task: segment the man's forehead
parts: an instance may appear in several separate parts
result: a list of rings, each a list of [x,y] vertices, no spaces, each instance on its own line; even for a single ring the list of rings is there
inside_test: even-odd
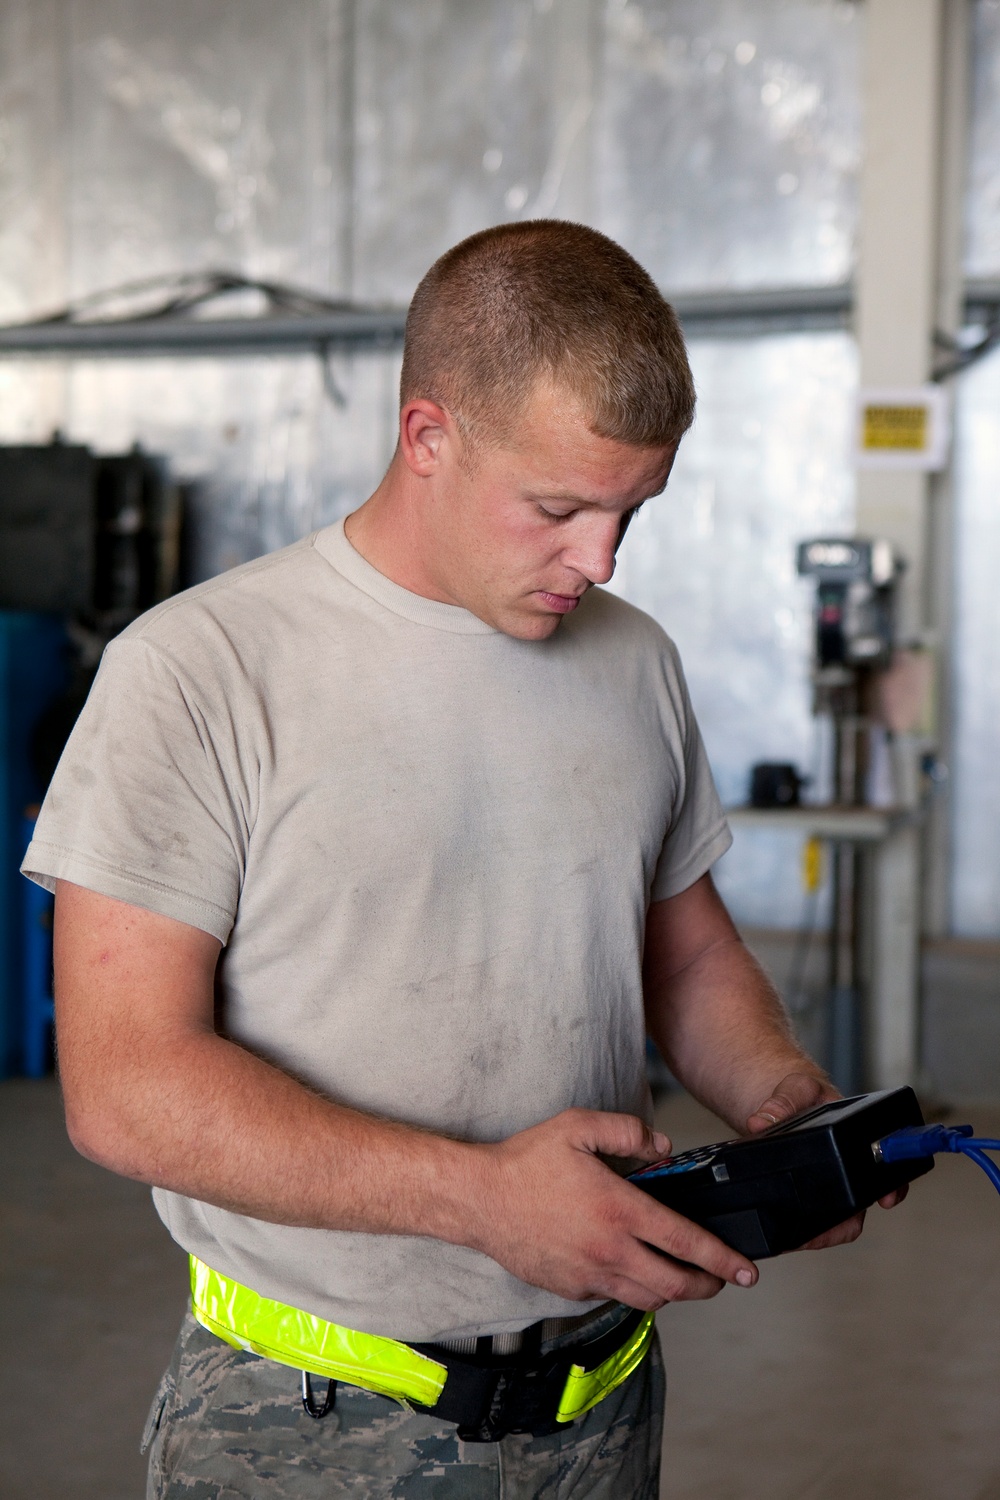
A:
[[[621,509],[624,503],[617,495],[607,498],[597,495],[590,494],[586,485],[581,485],[540,482],[526,486],[533,498],[545,502],[592,506],[596,508]],[[669,474],[669,463],[664,462],[651,472],[647,483],[630,483],[628,489],[644,491],[638,501],[634,496],[627,502],[630,506],[661,493]]]
[[[501,446],[524,461],[533,473],[538,496],[580,500],[595,486],[602,490],[610,477],[621,479],[630,489],[643,488],[648,496],[659,492],[667,480],[678,445],[639,447],[597,434],[591,425],[592,415],[582,397],[566,384],[547,378],[537,380]]]
[[[668,448],[642,448],[621,444],[591,434],[580,444],[560,444],[557,452],[539,453],[523,448],[518,456],[522,459],[521,488],[537,499],[554,503],[582,504],[611,509],[634,505],[661,492],[667,482],[676,452],[676,444]]]
[[[594,415],[591,404],[577,388],[549,374],[538,376],[526,393],[513,426],[511,436],[515,440],[529,441],[542,435],[570,431],[580,436],[587,435],[594,436],[592,424]]]

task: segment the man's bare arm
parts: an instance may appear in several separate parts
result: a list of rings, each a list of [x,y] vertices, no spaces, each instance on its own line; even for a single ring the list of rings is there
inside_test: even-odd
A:
[[[769,1096],[786,1077],[802,1075],[809,1093],[817,1087],[830,1099],[837,1096],[825,1073],[798,1047],[775,989],[742,941],[715,889],[709,873],[680,895],[652,905],[648,914],[644,962],[644,983],[648,1030],[671,1068],[688,1090],[738,1131],[763,1127],[798,1110],[794,1108],[769,1109],[769,1104],[805,1106],[795,1098],[776,1101]]]
[[[652,905],[647,920],[644,973],[647,1027],[669,1066],[688,1090],[740,1133],[755,1133],[818,1104],[841,1097],[824,1072],[797,1044],[777,992],[740,937],[716,891],[709,873],[680,895]],[[812,1243],[816,1248],[852,1240],[862,1231],[863,1215],[858,1215]],[[905,1189],[882,1200],[884,1207],[894,1206],[905,1194]]]
[[[58,1056],[70,1135],[79,1151],[113,1170],[262,1220],[322,1228],[425,1235],[482,1250],[524,1280],[575,1299],[616,1298],[639,1308],[715,1294],[726,1281],[750,1285],[757,1275],[748,1261],[616,1176],[596,1153],[653,1160],[670,1145],[633,1117],[573,1109],[495,1145],[468,1144],[358,1112],[330,1101],[214,1030],[214,979],[220,944],[201,930],[60,881],[56,904],[55,952]]]

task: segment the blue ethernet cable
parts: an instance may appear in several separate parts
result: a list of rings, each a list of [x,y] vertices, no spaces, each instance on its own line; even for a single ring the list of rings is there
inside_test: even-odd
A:
[[[966,1155],[984,1170],[999,1193],[1000,1191],[1000,1167],[985,1154],[988,1150],[1000,1152],[1000,1140],[975,1137],[973,1127],[967,1124],[950,1127],[938,1124],[903,1128],[874,1143],[872,1149],[877,1160],[888,1162],[926,1157],[939,1153],[956,1153]]]
[[[985,1171],[996,1188],[1000,1193],[1000,1168],[988,1157],[984,1154],[983,1150],[975,1149],[971,1140],[963,1150],[963,1153],[978,1164]],[[1000,1150],[1000,1143],[990,1148]]]

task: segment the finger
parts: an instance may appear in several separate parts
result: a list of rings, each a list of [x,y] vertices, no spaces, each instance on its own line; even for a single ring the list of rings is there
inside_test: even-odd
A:
[[[625,1276],[620,1276],[611,1280],[606,1286],[594,1288],[591,1300],[604,1299],[618,1301],[629,1307],[646,1312],[655,1311],[668,1304],[671,1299],[667,1296]]]
[[[624,1275],[611,1278],[606,1284],[594,1287],[587,1300],[607,1298],[644,1312],[656,1311],[672,1302],[686,1300],[707,1300],[723,1289],[726,1284],[715,1278],[706,1278],[704,1286],[697,1289],[694,1294],[683,1295],[687,1289],[680,1278],[675,1287],[665,1290],[661,1284],[651,1288],[643,1282]],[[662,1257],[657,1260],[662,1264]]]
[[[617,1113],[581,1110],[572,1110],[569,1123],[579,1148],[594,1154],[598,1153],[621,1158],[654,1162],[670,1154],[671,1142],[668,1136],[654,1129],[635,1116]]]
[[[893,1192],[884,1196],[878,1200],[879,1206],[885,1209],[890,1209],[896,1206],[904,1200],[908,1194],[909,1188],[908,1183],[893,1191]]]
[[[853,1243],[860,1235],[864,1226],[865,1214],[861,1212],[830,1230],[808,1242],[800,1248],[812,1250],[830,1248],[840,1244]]]
[[[803,1102],[779,1085],[779,1088],[762,1103],[747,1120],[747,1129],[752,1133],[771,1127],[793,1117],[817,1101],[811,1098]]]
[[[723,1279],[713,1275],[694,1265],[684,1264],[637,1243],[623,1258],[614,1282],[620,1277],[645,1291],[649,1309],[671,1302],[708,1299],[717,1295],[726,1284]],[[611,1294],[618,1297],[620,1293],[616,1290]]]
[[[642,1201],[636,1212],[638,1217],[627,1226],[638,1240],[689,1266],[697,1268],[724,1282],[745,1287],[754,1285],[760,1275],[753,1262],[735,1251],[704,1229],[635,1188],[634,1192]]]
[[[747,1119],[746,1126],[748,1133],[753,1134],[759,1133],[770,1128],[786,1117],[777,1112],[778,1107],[775,1099],[768,1099],[761,1108]]]
[[[751,1133],[756,1133],[782,1122],[817,1104],[840,1097],[831,1084],[811,1074],[798,1073],[788,1075],[779,1083],[771,1095],[747,1118],[747,1130]]]

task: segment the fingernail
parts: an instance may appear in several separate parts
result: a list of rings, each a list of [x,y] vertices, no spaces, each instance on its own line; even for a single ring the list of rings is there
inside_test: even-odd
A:
[[[760,1110],[756,1113],[761,1117],[769,1120],[775,1124],[779,1123],[779,1117],[768,1111]]]
[[[754,1277],[751,1271],[745,1269],[737,1272],[736,1280],[739,1285],[745,1287],[751,1287],[754,1283]]]

